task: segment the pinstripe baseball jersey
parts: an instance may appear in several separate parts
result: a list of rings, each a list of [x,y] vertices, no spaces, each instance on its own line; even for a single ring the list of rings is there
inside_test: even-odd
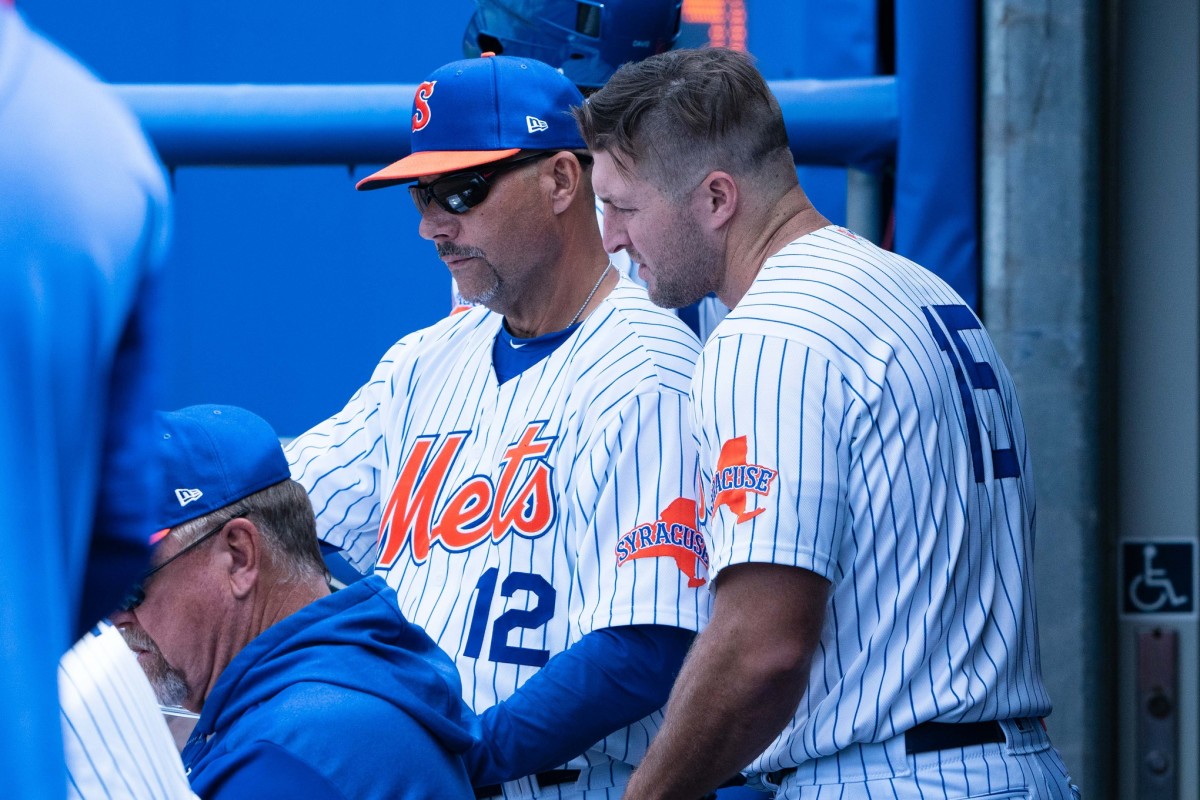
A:
[[[182,762],[146,676],[119,632],[106,622],[85,636],[59,660],[58,677],[62,726],[68,774],[68,798],[87,799],[157,800],[161,798],[194,798],[184,773]]]
[[[1050,708],[1040,675],[1032,576],[1034,489],[1029,454],[1012,380],[974,313],[934,274],[839,227],[827,227],[795,240],[767,261],[746,295],[703,348],[692,390],[694,426],[699,438],[701,485],[700,526],[711,546],[711,575],[736,562],[771,562],[809,569],[832,582],[830,603],[805,695],[791,722],[749,770],[766,773],[837,752],[855,742],[879,742],[924,721],[953,722],[1043,716]]]
[[[550,658],[591,631],[612,626],[651,624],[698,630],[708,617],[707,549],[695,530],[696,455],[688,426],[688,391],[699,344],[674,314],[654,307],[641,288],[624,278],[556,351],[505,383],[497,383],[491,355],[503,317],[477,306],[404,338],[387,353],[370,380],[339,414],[294,440],[287,449],[295,478],[311,492],[320,535],[363,569],[371,564],[397,591],[404,616],[425,629],[458,664],[467,703],[478,712],[509,696]],[[586,755],[590,764],[637,763],[658,723],[656,715],[609,737]]]

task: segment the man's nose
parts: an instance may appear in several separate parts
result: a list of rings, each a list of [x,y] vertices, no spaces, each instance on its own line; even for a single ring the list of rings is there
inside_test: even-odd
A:
[[[118,610],[109,615],[109,619],[112,624],[118,628],[132,624],[135,619],[132,611]]]
[[[614,254],[630,245],[625,226],[616,220],[616,215],[612,213],[606,213],[603,218],[602,235],[603,246],[608,253]]]
[[[449,213],[436,202],[430,202],[421,213],[421,219],[418,229],[419,235],[423,238],[428,240],[451,239],[456,235],[459,225],[456,215]]]

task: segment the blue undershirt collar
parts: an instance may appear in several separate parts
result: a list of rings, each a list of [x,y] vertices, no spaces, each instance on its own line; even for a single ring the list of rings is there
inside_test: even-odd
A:
[[[531,338],[522,338],[513,336],[502,322],[493,346],[493,365],[497,376],[498,382],[502,384],[540,362],[551,354],[569,338],[579,326],[579,322],[562,330]]]

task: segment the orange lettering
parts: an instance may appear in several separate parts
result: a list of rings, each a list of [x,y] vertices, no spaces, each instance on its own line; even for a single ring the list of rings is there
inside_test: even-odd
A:
[[[549,531],[556,517],[556,505],[551,483],[552,469],[543,459],[556,439],[537,439],[545,423],[530,423],[515,443],[507,448],[500,463],[500,476],[494,490],[489,476],[476,474],[452,492],[436,516],[434,507],[468,432],[449,433],[439,445],[437,435],[419,437],[404,464],[384,510],[380,531],[381,549],[378,564],[385,568],[393,566],[406,543],[410,543],[413,560],[418,564],[424,562],[436,542],[453,551],[469,549],[491,538],[497,542],[510,532],[531,538]],[[516,483],[522,464],[531,463],[531,471],[521,484]]]
[[[548,470],[544,462],[535,463],[533,473],[528,482],[510,503],[509,499],[518,469],[525,460],[537,461],[549,451],[553,439],[535,440],[543,427],[543,423],[533,423],[526,428],[519,440],[508,448],[502,461],[503,467],[496,491],[496,501],[492,511],[492,538],[498,542],[512,529],[524,535],[533,535],[544,531],[553,519],[553,497],[550,491]]]
[[[428,555],[431,544],[431,522],[434,502],[452,463],[467,435],[463,432],[448,435],[436,454],[427,472],[422,477],[421,470],[437,437],[420,437],[403,467],[384,512],[381,527],[382,546],[379,561],[380,566],[389,567],[393,565],[405,542],[411,539],[413,555],[418,563],[423,562]]]
[[[487,537],[490,520],[490,512],[492,505],[492,488],[490,483],[485,477],[475,477],[468,481],[452,496],[434,528],[433,540],[441,539],[450,550],[470,548]]]
[[[729,440],[723,445],[713,477],[714,487],[724,485],[726,477],[733,467],[746,467],[748,449],[746,436],[741,436]],[[747,512],[747,488],[740,486],[738,487],[721,489],[716,492],[711,503],[711,509],[714,514],[723,504],[737,515],[736,525],[753,519],[764,512],[766,508],[760,508]]]

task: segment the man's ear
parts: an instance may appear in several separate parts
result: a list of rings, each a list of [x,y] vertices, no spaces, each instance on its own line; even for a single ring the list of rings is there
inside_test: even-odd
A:
[[[263,557],[263,549],[262,534],[253,522],[243,517],[239,517],[228,522],[220,535],[222,543],[228,557],[227,561],[228,577],[232,593],[236,599],[246,599],[256,586]]]
[[[693,200],[700,205],[700,219],[704,225],[712,230],[720,229],[728,223],[736,213],[739,200],[738,186],[732,176],[723,171],[714,171],[705,176],[697,188]]]
[[[577,157],[570,152],[564,151],[556,154],[550,160],[548,167],[548,177],[550,181],[550,196],[553,210],[555,214],[560,214],[569,208],[572,202],[579,191],[583,175],[582,167]]]

